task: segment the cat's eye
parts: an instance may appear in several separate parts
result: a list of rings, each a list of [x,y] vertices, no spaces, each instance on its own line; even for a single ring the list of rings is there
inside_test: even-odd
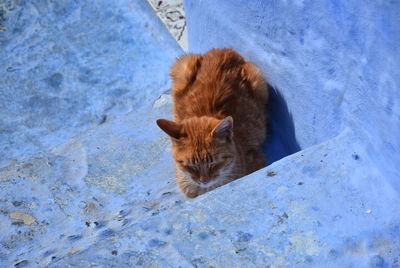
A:
[[[221,157],[223,158],[222,159],[226,160],[232,158],[231,156],[225,155]]]
[[[188,165],[190,166],[183,165],[182,168],[187,171],[191,173],[196,173],[198,171],[195,167]]]
[[[224,166],[224,163],[217,163],[212,165],[211,164],[210,169],[213,173],[214,172]]]

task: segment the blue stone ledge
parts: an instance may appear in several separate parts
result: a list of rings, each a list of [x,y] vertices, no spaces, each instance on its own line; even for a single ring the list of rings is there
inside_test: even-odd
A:
[[[367,151],[358,141],[358,136],[352,131],[347,129],[332,139],[285,158],[261,170],[193,200],[184,203],[96,242],[87,249],[55,263],[53,267],[79,266],[84,267],[90,265],[108,266],[185,267],[327,267],[395,267],[399,264],[400,242],[400,199],[396,192],[380,173],[373,168]],[[111,254],[115,250],[119,251],[117,255]]]

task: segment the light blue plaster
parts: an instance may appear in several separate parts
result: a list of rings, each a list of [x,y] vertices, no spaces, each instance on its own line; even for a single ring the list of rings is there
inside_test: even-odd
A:
[[[400,171],[398,167],[400,142],[399,76],[400,26],[398,16],[400,3],[395,1],[283,1],[185,1],[190,52],[204,52],[213,47],[231,47],[261,67],[272,87],[269,112],[271,126],[265,148],[272,165],[192,200],[185,200],[175,185],[170,141],[154,123],[157,118],[171,118],[168,70],[175,58],[182,53],[145,2],[124,0],[83,2],[78,1],[7,1],[1,8],[0,27],[0,223],[0,264],[6,267],[264,267],[394,267],[400,266]]]

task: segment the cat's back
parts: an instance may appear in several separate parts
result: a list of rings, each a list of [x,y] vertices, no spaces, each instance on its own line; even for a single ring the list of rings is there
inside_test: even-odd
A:
[[[188,94],[192,94],[194,92],[214,91],[216,90],[215,86],[222,83],[228,76],[233,74],[233,70],[244,63],[243,58],[237,53],[231,49],[225,48],[223,49],[212,49],[203,55],[197,54],[188,54],[180,57],[171,68],[171,75],[173,83],[172,86],[172,92],[175,97],[182,97]]]
[[[178,59],[171,69],[171,76],[173,81],[172,88],[172,92],[174,100],[174,109],[175,119],[180,120],[186,117],[197,116],[213,116],[218,118],[229,115],[235,116],[238,105],[243,105],[247,106],[250,102],[257,102],[261,103],[266,97],[265,87],[266,83],[257,67],[253,64],[244,60],[243,57],[231,49],[213,49],[203,55],[195,54],[188,54]]]
[[[228,48],[222,49],[212,49],[203,55],[201,66],[198,71],[196,79],[201,83],[205,85],[209,85],[215,83],[220,83],[227,82],[226,79],[231,79],[237,76],[237,73],[235,73],[245,62],[242,56],[233,50]]]

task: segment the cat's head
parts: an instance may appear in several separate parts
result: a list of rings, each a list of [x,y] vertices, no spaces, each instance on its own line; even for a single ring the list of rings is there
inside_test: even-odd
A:
[[[173,146],[174,157],[178,168],[188,177],[201,187],[208,188],[217,183],[221,185],[224,180],[230,179],[236,155],[236,151],[233,138],[233,120],[230,116],[221,120],[211,117],[202,116],[204,117],[195,117],[184,120],[180,123],[162,119],[157,120],[158,126],[171,137]]]

